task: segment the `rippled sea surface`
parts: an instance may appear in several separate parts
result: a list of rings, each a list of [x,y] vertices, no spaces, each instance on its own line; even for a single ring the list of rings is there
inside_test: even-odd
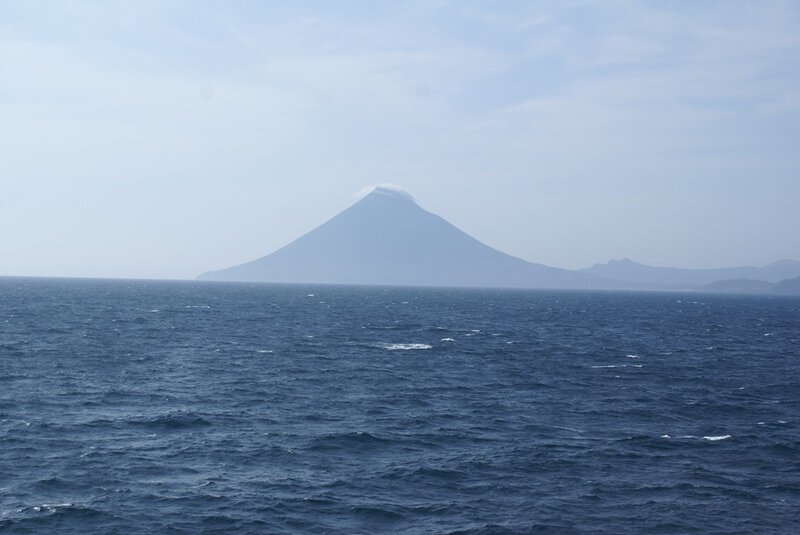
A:
[[[21,279],[0,279],[0,533],[36,533],[799,533],[800,523],[800,299],[665,293],[602,293],[263,285],[175,282]]]

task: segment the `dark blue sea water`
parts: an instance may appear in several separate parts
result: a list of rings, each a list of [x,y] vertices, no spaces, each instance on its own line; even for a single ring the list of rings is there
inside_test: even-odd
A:
[[[799,533],[800,524],[800,299],[665,293],[599,293],[261,285],[176,282],[0,279],[0,533],[616,533]]]

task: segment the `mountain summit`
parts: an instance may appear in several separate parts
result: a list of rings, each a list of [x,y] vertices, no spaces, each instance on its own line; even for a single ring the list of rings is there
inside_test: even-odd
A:
[[[208,280],[308,283],[538,288],[607,288],[615,285],[588,274],[531,263],[496,250],[480,242],[438,216],[423,209],[405,191],[384,187],[377,187],[362,199],[327,222],[273,253],[245,264],[203,274],[198,278]]]

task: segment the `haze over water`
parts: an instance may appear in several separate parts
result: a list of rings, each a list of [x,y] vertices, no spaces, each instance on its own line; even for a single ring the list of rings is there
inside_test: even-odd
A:
[[[797,361],[800,350],[800,300],[793,298],[713,296],[698,294],[433,289],[0,278],[0,531],[11,533],[532,533],[792,533],[800,529],[800,474]]]

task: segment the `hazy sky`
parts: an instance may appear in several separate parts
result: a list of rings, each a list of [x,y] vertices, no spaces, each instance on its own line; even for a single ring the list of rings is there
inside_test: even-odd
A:
[[[705,267],[766,263],[800,253],[800,1],[727,1],[379,2],[151,1],[41,2],[3,0],[0,4],[0,275],[45,275],[186,278],[265,255],[315,227],[355,201],[355,192],[372,183],[400,184],[428,208],[488,244],[531,261],[572,269],[623,257],[658,265]]]

